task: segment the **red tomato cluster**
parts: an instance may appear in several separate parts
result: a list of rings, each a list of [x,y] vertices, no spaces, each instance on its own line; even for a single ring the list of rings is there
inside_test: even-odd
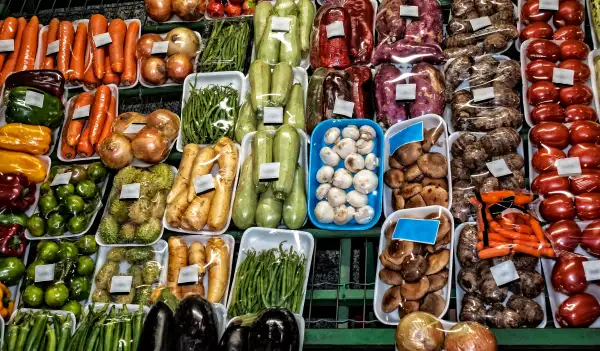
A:
[[[521,22],[526,25],[522,30],[520,34],[521,42],[532,38],[562,40],[574,39],[583,41],[585,37],[585,33],[581,26],[584,21],[585,15],[584,7],[583,3],[578,0],[570,0],[560,1],[558,11],[539,10],[539,0],[527,0],[523,5],[521,9]],[[550,25],[550,19],[555,29]]]
[[[236,17],[244,15],[252,15],[254,14],[256,2],[248,0],[227,0],[225,7],[221,1],[222,0],[209,0],[207,7],[207,13],[212,17],[217,18],[226,16],[229,17]]]

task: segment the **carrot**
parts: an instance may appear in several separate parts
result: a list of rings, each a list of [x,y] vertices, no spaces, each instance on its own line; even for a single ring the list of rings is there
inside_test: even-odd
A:
[[[128,27],[125,38],[124,53],[124,61],[123,72],[121,76],[121,80],[124,86],[128,86],[134,84],[136,80],[137,72],[136,62],[135,55],[137,38],[139,31],[139,24],[136,22],[131,22]]]
[[[501,242],[510,243],[513,241],[505,237],[499,234],[495,233],[488,233],[488,240],[492,241]],[[483,233],[479,232],[478,235],[478,240],[483,240]]]
[[[65,139],[64,138],[60,147],[61,156],[66,159],[71,159],[75,158],[76,154],[76,149],[73,147],[68,145]]]
[[[541,255],[547,257],[555,257],[555,250],[554,252],[553,248],[548,248],[546,247],[541,249]]]
[[[105,73],[104,61],[105,51],[103,47],[96,47],[96,44],[92,41],[93,65],[94,69],[94,73],[97,79],[101,80]],[[107,32],[108,23],[107,18],[99,14],[95,14],[90,17],[89,26],[92,38],[97,35]]]
[[[505,248],[488,248],[478,251],[478,255],[480,259],[487,259],[495,257],[505,256],[509,254],[511,250],[511,249],[507,247],[503,247]]]
[[[106,85],[107,84],[114,84],[118,86],[120,82],[120,78],[119,75],[113,72],[111,66],[111,60],[108,54],[105,57],[105,64],[106,72],[102,80],[102,83]]]
[[[81,135],[81,136],[76,148],[77,152],[80,157],[88,157],[93,155],[94,151],[93,145],[91,144],[89,136],[90,135],[90,131],[89,124],[88,124]]]
[[[522,240],[516,239],[518,240],[514,240],[514,244],[522,245],[537,249],[538,250],[540,250],[545,247],[544,246],[542,243],[535,241],[536,242],[532,241]]]
[[[98,141],[97,146],[101,144],[104,139],[111,133],[112,125],[112,124],[116,117],[116,97],[111,96],[110,104],[109,105],[109,110],[108,108],[106,119],[102,128],[102,133],[101,131],[100,137]]]
[[[528,246],[524,245],[516,244],[513,247],[514,251],[515,251],[527,254],[532,256],[539,257],[541,256],[541,253],[539,249],[532,248]]]
[[[62,73],[66,80],[70,79],[69,78],[69,65],[72,52],[72,48],[74,37],[74,29],[72,23],[68,21],[61,21],[59,25],[59,31],[58,35],[59,39],[59,49],[57,57],[57,69]]]
[[[533,195],[530,193],[516,193],[515,196],[514,203],[518,205],[522,206],[529,203],[533,201]]]
[[[104,123],[105,122],[111,100],[111,92],[109,87],[105,85],[102,85],[97,88],[94,101],[90,113],[89,125],[90,133],[89,135],[92,145],[96,145],[100,137]]]
[[[6,79],[8,75],[15,71],[17,59],[19,55],[23,34],[27,25],[27,21],[22,16],[18,20],[17,31],[14,42],[14,52],[10,53],[3,67],[0,78],[0,85],[2,85]]]
[[[125,34],[127,31],[127,26],[125,22],[121,19],[115,19],[110,22],[108,27],[108,31],[111,37],[112,42],[108,47],[112,71],[119,73],[123,73],[124,57],[123,59],[124,49]],[[108,70],[108,66],[106,69]]]
[[[37,48],[37,44],[39,25],[39,21],[37,16],[33,16],[25,28],[22,37],[22,41],[19,52],[15,67],[15,71],[33,70],[35,65],[35,61]]]
[[[550,247],[550,243],[547,240],[539,223],[536,219],[532,218],[530,220],[530,224],[533,231],[533,233],[538,240],[546,247]]]
[[[86,120],[84,119],[73,120],[71,115],[71,118],[68,125],[67,131],[67,135],[66,139],[69,146],[75,147],[79,141],[83,129],[85,125]],[[91,105],[94,101],[94,96],[90,93],[86,92],[78,95],[73,105],[72,109],[73,113],[76,109],[89,105]]]
[[[514,191],[508,190],[501,190],[497,191],[494,191],[485,193],[481,193],[481,197],[482,201],[488,204],[492,203],[496,203],[507,197],[513,196],[515,195]]]
[[[55,65],[55,55],[46,55],[48,45],[58,39],[59,22],[60,22],[57,18],[53,18],[49,24],[47,30],[44,34],[48,35],[47,36],[45,42],[43,39],[42,54],[41,52],[43,58],[41,68],[46,69],[54,69]],[[60,52],[60,46],[59,48],[59,54]]]
[[[83,76],[83,83],[89,88],[94,88],[98,86],[100,82],[96,77],[94,73],[93,64],[94,59],[92,54],[94,46],[91,29],[88,33],[88,45],[87,45],[85,69]]]
[[[505,242],[501,241],[489,241],[488,244],[489,244],[488,247],[499,248],[510,248],[512,244],[510,243]],[[476,245],[477,250],[482,251],[480,250],[484,250],[484,245],[482,241],[478,241]]]
[[[78,23],[77,29],[74,40],[73,45],[70,61],[69,74],[69,81],[73,84],[80,84],[83,79],[83,77],[85,66],[85,55],[87,40],[87,26],[82,23]]]
[[[18,23],[17,19],[13,17],[9,17],[4,20],[0,34],[0,40],[7,40],[14,39],[17,33]],[[3,66],[6,58],[6,53],[0,53],[0,70]],[[15,46],[16,46],[16,41],[14,42]]]
[[[522,234],[518,232],[504,229],[500,228],[496,230],[497,233],[509,239],[516,240],[522,240],[533,241],[537,242],[537,240],[534,236],[530,235]]]

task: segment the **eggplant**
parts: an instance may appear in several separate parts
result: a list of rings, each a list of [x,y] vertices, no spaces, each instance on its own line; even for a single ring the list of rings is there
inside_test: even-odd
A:
[[[161,301],[158,301],[151,309],[145,319],[137,351],[169,351],[173,349],[172,340],[171,336],[173,332],[173,313],[167,305]]]
[[[6,92],[16,87],[25,86],[39,89],[49,94],[61,99],[64,93],[65,87],[65,79],[62,73],[56,70],[43,69],[45,70],[30,70],[11,73],[6,79],[5,84]]]
[[[242,319],[237,318],[231,321],[227,327],[219,343],[218,351],[249,351],[248,346],[247,340],[250,326],[245,324]]]
[[[299,344],[299,329],[293,314],[286,309],[277,307],[271,307],[262,311],[253,322],[250,328],[248,338],[248,349],[254,351],[298,351],[300,347]]]
[[[217,326],[218,322],[216,315],[210,302],[206,300],[199,295],[190,295],[183,299],[180,303],[175,313],[174,320],[175,331],[174,335],[175,339],[175,351],[213,351],[217,349],[218,341],[218,330]]]

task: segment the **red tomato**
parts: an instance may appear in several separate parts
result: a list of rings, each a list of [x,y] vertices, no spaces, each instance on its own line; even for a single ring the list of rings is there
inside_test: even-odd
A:
[[[572,198],[565,194],[553,194],[545,198],[540,205],[539,209],[542,216],[547,222],[554,222],[560,220],[573,220],[576,215],[575,209]]]
[[[554,14],[553,18],[553,22],[554,26],[558,28],[567,25],[573,25],[578,26],[583,22],[585,17],[583,5],[577,0],[569,0],[567,1],[561,1],[558,10]]]
[[[535,39],[530,42],[526,49],[526,56],[532,61],[537,59],[541,59],[549,61],[554,62],[558,61],[560,57],[561,51],[558,45],[550,40],[542,39]]]
[[[229,5],[230,4],[237,5],[242,5],[242,0],[228,0]]]
[[[576,121],[571,125],[569,129],[570,137],[570,141],[571,145],[582,143],[600,143],[600,124],[592,121]]]
[[[565,123],[568,123],[580,120],[585,120],[596,121],[598,118],[595,110],[588,106],[577,104],[568,106],[565,110]]]
[[[225,9],[223,5],[218,1],[214,0],[210,0],[207,7],[207,12],[211,17],[215,17],[215,18],[224,16]]]
[[[552,39],[552,35],[553,31],[551,26],[547,23],[543,22],[536,22],[528,25],[521,31],[520,35],[521,43],[528,39],[534,38],[543,39]]]
[[[600,258],[600,221],[596,220],[588,224],[583,231],[581,241],[581,247],[596,258]]]
[[[584,41],[585,37],[585,33],[581,27],[572,25],[567,25],[558,29],[554,32],[553,39],[556,40],[567,40],[571,39]]]
[[[251,15],[255,14],[256,8],[256,3],[254,2],[248,1],[244,1],[242,7],[243,13],[246,15]]]
[[[531,117],[535,124],[547,121],[558,122],[560,123],[563,122],[565,116],[565,112],[563,108],[559,104],[551,103],[546,103],[534,107],[530,114]]]
[[[577,195],[588,192],[597,192],[600,188],[600,170],[584,168],[582,170],[582,174],[578,176],[574,176],[570,177],[570,190],[572,194]]]
[[[555,164],[556,160],[566,158],[566,154],[561,150],[556,148],[550,147],[545,146],[537,150],[534,154],[532,158],[532,165],[535,170],[539,173],[546,171],[551,171],[556,170]]]
[[[600,218],[600,193],[586,193],[575,196],[575,203],[577,215],[580,219],[585,220],[594,220]]]
[[[559,102],[560,93],[560,89],[552,83],[548,81],[540,81],[532,84],[528,89],[526,94],[528,103],[535,106],[544,103],[555,103]]]
[[[569,192],[569,177],[563,177],[558,175],[557,171],[547,171],[549,172],[544,172],[538,175],[531,184],[531,188],[534,193],[545,195],[556,192]]]
[[[539,10],[539,0],[528,0],[522,5],[521,12],[521,16],[523,23],[528,24],[534,22],[548,22],[552,17],[552,12],[550,11]]]
[[[581,238],[582,232],[578,225],[573,220],[563,220],[550,224],[545,230],[550,239],[554,249],[557,250],[572,252],[576,249],[579,244]]]
[[[225,7],[225,12],[228,17],[237,17],[242,15],[242,7],[238,5],[235,5],[230,2]]]
[[[588,45],[582,41],[576,40],[564,40],[560,45],[560,52],[561,60],[576,59],[583,60],[587,60],[590,49]]]
[[[566,106],[576,104],[580,104],[587,105],[592,102],[593,95],[592,90],[583,83],[576,82],[572,86],[564,87],[560,89],[560,101],[561,105]]]
[[[574,81],[579,82],[583,82],[587,81],[590,76],[590,70],[587,64],[580,60],[576,59],[568,59],[562,62],[557,66],[560,68],[572,70],[574,71]]]
[[[551,281],[554,289],[567,295],[571,295],[583,292],[587,288],[588,284],[585,277],[585,273],[582,262],[589,260],[583,256],[575,255],[561,255],[556,261],[551,273]]]
[[[574,145],[569,149],[567,153],[568,157],[578,157],[582,168],[600,168],[600,146],[592,143],[582,143]]]
[[[531,130],[529,135],[531,143],[539,148],[546,147],[554,147],[560,149],[566,148],[569,144],[569,130],[564,124],[555,122],[544,122],[534,126]]]
[[[559,305],[555,315],[556,320],[561,327],[566,328],[587,328],[596,321],[597,318],[600,317],[600,304],[594,295],[586,293],[581,293],[570,296]],[[572,284],[572,280],[568,283]],[[585,274],[583,278],[585,281]]]
[[[526,67],[525,72],[527,80],[531,82],[544,81],[552,81],[553,72],[555,65],[554,63],[546,60],[535,60],[528,63]]]

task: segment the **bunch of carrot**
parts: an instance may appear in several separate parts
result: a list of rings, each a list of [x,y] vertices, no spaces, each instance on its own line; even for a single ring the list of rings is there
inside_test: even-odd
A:
[[[85,92],[80,94],[76,97],[72,106],[63,131],[61,147],[60,148],[61,156],[67,159],[73,159],[78,155],[81,157],[89,157],[93,155],[97,147],[111,132],[112,124],[116,116],[116,97],[111,96],[111,90],[107,85],[102,85],[97,88],[95,92]],[[91,104],[90,111],[90,116],[86,119],[77,119],[73,120],[73,111]]]
[[[23,17],[18,18],[8,17],[3,21],[0,30],[0,40],[14,40],[14,51],[0,53],[0,87],[4,82],[10,73],[34,69],[36,54],[37,52],[39,23],[38,17],[34,16],[28,21]]]

